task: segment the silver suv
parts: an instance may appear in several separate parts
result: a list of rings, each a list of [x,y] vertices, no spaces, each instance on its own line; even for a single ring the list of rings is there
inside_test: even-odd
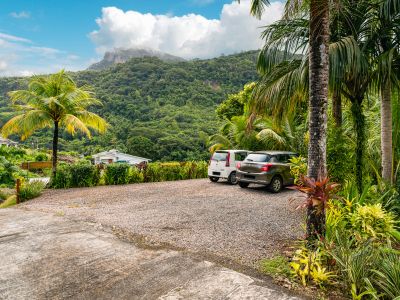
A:
[[[251,182],[252,183],[264,185],[268,186],[270,191],[276,193],[280,191],[285,186],[294,184],[294,178],[290,172],[289,159],[297,155],[296,153],[284,151],[259,151],[257,152],[253,152],[248,155],[243,162],[237,164],[237,171],[236,176],[240,187],[247,188]]]

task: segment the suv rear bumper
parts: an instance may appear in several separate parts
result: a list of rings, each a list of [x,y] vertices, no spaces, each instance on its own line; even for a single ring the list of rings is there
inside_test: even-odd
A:
[[[263,173],[250,173],[242,172],[238,170],[236,174],[237,178],[238,181],[241,182],[252,183],[265,185],[269,185],[273,176],[273,174]]]

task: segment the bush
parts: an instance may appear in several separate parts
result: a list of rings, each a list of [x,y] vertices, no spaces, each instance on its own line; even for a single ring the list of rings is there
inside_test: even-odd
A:
[[[54,188],[70,188],[71,186],[72,175],[70,171],[70,166],[65,164],[60,164],[57,168],[56,176],[55,177],[51,179],[51,186]]]
[[[48,159],[49,159],[47,154],[43,153],[38,153],[35,157],[35,161],[38,162],[44,161],[48,161]]]
[[[382,208],[380,203],[373,205],[358,205],[354,212],[350,214],[349,218],[352,230],[357,240],[364,240],[372,238],[378,240],[390,239],[394,230],[395,223],[394,218],[392,214],[387,212]]]
[[[40,196],[45,186],[44,182],[38,181],[34,181],[27,183],[23,183],[20,189],[19,197],[20,195],[20,201],[23,202],[37,197]]]
[[[129,173],[129,178],[128,182],[131,183],[142,183],[144,180],[144,176],[142,172],[136,167],[131,167]]]
[[[69,167],[70,177],[70,182],[69,186],[72,187],[87,187],[94,186],[98,185],[100,177],[100,173],[99,169],[95,166],[87,163],[77,163],[79,164],[74,164]]]
[[[299,157],[292,157],[290,160],[290,172],[294,177],[294,184],[302,184],[301,179],[303,177],[307,175],[307,159],[301,156],[297,156]]]
[[[113,185],[124,184],[128,183],[130,178],[129,179],[130,167],[128,164],[118,163],[115,163],[107,165],[104,174],[105,184],[109,185]]]
[[[10,186],[14,185],[15,181],[13,175],[14,173],[18,171],[18,168],[11,163],[4,157],[0,156],[0,184],[2,184],[6,186]]]

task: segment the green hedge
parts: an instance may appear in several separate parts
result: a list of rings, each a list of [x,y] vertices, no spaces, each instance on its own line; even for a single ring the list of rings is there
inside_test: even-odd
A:
[[[95,166],[85,163],[80,163],[69,165],[64,164],[59,166],[55,177],[52,181],[52,187],[57,188],[86,187],[100,185],[98,184],[115,185],[133,183],[171,181],[190,179],[207,178],[207,170],[208,166],[206,162],[170,162],[162,163],[156,162],[154,163],[149,163],[145,169],[140,170],[127,164],[122,164],[118,163],[106,165],[103,170]]]
[[[61,165],[57,168],[57,172],[55,177],[52,181],[52,187],[57,188],[85,187],[95,186],[99,184],[100,178],[100,172],[99,168],[93,165],[86,163],[77,163],[68,165],[66,164]]]

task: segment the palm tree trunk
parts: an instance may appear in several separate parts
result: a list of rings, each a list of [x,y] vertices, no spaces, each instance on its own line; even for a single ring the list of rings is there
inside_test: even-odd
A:
[[[328,92],[329,66],[329,58],[328,54],[329,48],[329,0],[311,0],[310,5],[310,41],[309,64],[309,91],[309,134],[310,136],[308,150],[308,177],[316,179],[327,176],[326,155],[327,131],[327,114]],[[309,205],[307,211],[307,239],[314,242],[319,236],[323,236],[325,232],[325,216],[324,209],[319,209],[313,205]]]
[[[393,176],[392,178],[393,170],[393,161],[392,130],[392,120],[391,97],[391,85],[388,79],[384,84],[381,89],[381,144],[382,166],[382,179],[389,183],[393,183]]]
[[[58,121],[55,121],[54,124],[54,129],[52,151],[52,178],[54,179],[56,175],[57,161],[58,142],[59,129],[59,125]]]
[[[365,117],[362,110],[362,103],[363,99],[352,99],[351,111],[352,113],[355,131],[356,133],[356,182],[358,190],[361,194],[363,187],[363,158],[364,154],[365,134]]]
[[[335,123],[336,127],[339,128],[342,126],[342,102],[341,95],[340,91],[337,91],[335,90],[332,97],[332,104],[333,116]]]

